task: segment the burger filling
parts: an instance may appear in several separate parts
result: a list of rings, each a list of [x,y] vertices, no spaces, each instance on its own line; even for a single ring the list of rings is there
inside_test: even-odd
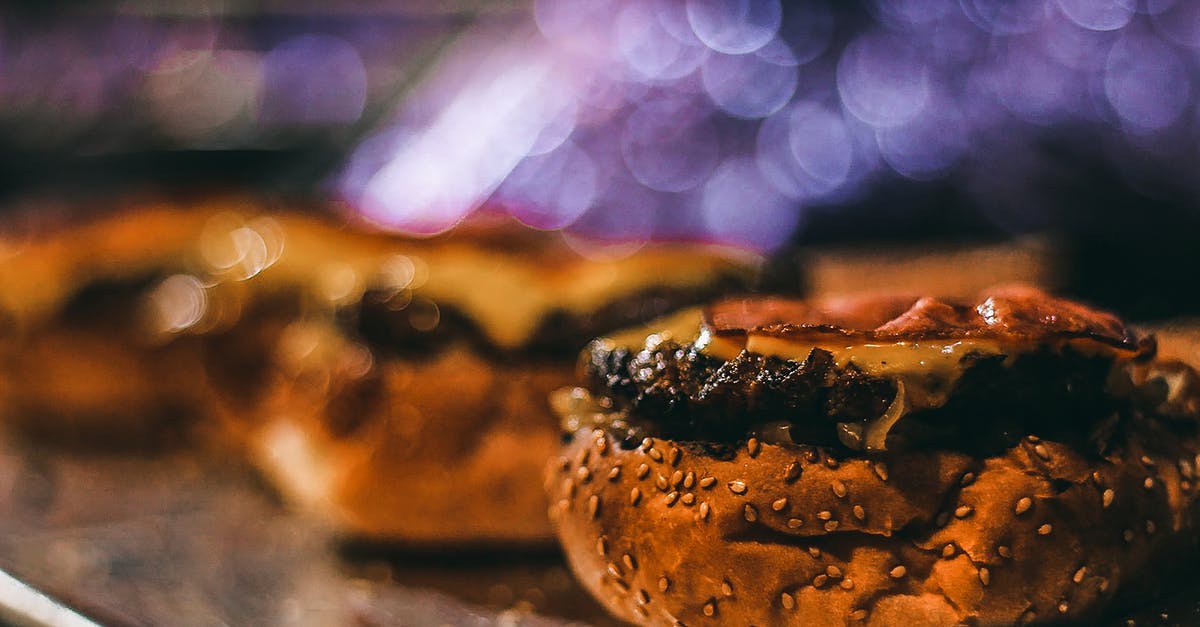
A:
[[[636,334],[594,341],[584,353],[585,387],[563,392],[555,401],[567,432],[590,426],[605,428],[633,447],[647,436],[702,442],[712,446],[732,445],[754,436],[763,441],[820,445],[867,453],[923,447],[985,452],[1007,448],[1026,435],[1037,435],[1101,453],[1135,403],[1158,405],[1170,392],[1168,385],[1134,385],[1130,377],[1131,354],[1105,343],[1073,337],[1021,342],[975,337],[913,337],[898,341],[849,343],[839,336],[823,344],[775,333],[718,334],[693,310],[661,324],[654,335]],[[638,346],[632,339],[639,336],[646,340]]]

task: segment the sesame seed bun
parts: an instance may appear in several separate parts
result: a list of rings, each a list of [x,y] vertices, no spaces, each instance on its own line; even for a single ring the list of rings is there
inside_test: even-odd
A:
[[[578,579],[617,617],[640,624],[877,625],[1006,624],[1093,619],[1108,606],[1129,604],[1169,581],[1171,566],[1197,553],[1195,477],[1197,441],[1177,441],[1165,433],[1143,432],[1118,454],[1093,461],[1058,443],[1028,440],[998,456],[980,459],[949,451],[899,453],[882,459],[838,458],[819,448],[750,442],[729,458],[719,458],[685,443],[655,440],[625,451],[604,431],[577,433],[549,474],[550,513]]]

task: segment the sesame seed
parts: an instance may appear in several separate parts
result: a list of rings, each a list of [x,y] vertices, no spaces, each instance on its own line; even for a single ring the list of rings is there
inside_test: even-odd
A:
[[[997,552],[1001,557],[1006,558],[1011,558],[1012,556],[1011,550],[1008,546],[1004,545],[998,545],[997,548]]]
[[[954,514],[956,518],[962,519],[967,517],[971,515],[974,511],[973,507],[967,505],[963,505],[955,509]]]
[[[813,586],[819,588],[823,586],[828,580],[828,576],[822,573],[815,576],[812,581]]]
[[[670,481],[671,485],[677,488],[681,486],[683,482],[683,474],[681,470],[676,470],[672,475]]]
[[[656,476],[655,485],[660,491],[664,492],[668,491],[669,483],[666,477],[660,474]]]
[[[596,548],[598,554],[603,556],[607,554],[608,546],[606,538],[604,536],[600,536],[597,541]]]
[[[741,495],[746,493],[747,489],[746,484],[741,481],[731,481],[728,485],[729,490],[735,494]]]
[[[749,503],[744,506],[744,516],[747,521],[752,522],[757,521],[758,517],[758,513],[755,507]]]
[[[695,502],[695,497],[694,493],[688,492],[682,495],[680,500],[684,505],[689,506],[693,505]]]
[[[880,479],[882,481],[886,482],[888,479],[888,471],[886,465],[882,462],[877,461],[873,465],[873,469],[875,473]]]
[[[681,459],[682,453],[680,449],[673,447],[670,452],[670,464],[673,466],[677,466]]]
[[[839,587],[845,590],[849,590],[853,589],[854,585],[852,578],[845,578],[840,582]]]
[[[1130,529],[1125,529],[1122,534],[1123,539],[1127,543],[1131,543],[1134,539],[1134,532]]]
[[[647,451],[647,455],[656,462],[663,462],[663,455],[657,448],[652,448]]]
[[[637,487],[633,487],[630,492],[629,501],[631,506],[637,506],[641,499],[642,494],[640,489]]]
[[[808,448],[804,450],[805,460],[810,463],[815,463],[819,460],[819,456],[816,450],[812,448]],[[1197,457],[1200,458],[1200,456]]]
[[[609,481],[616,481],[620,476],[622,469],[621,465],[617,465],[612,468],[608,474]]]
[[[1027,440],[1032,443],[1036,443],[1040,442],[1040,438],[1037,436],[1031,434],[1027,436]]]
[[[639,589],[637,596],[637,600],[640,604],[645,605],[650,603],[650,597],[648,592],[643,589]]]
[[[600,503],[598,495],[593,495],[589,497],[588,506],[588,512],[590,517],[594,519],[598,517],[600,508]]]
[[[727,579],[722,581],[721,589],[723,594],[728,597],[733,595],[733,590],[732,585]]]
[[[954,545],[949,543],[943,547],[942,554],[942,558],[950,558],[956,553],[956,549]]]
[[[866,515],[864,509],[861,505],[855,504],[852,509],[852,512],[855,518],[861,521],[865,520]]]
[[[1115,496],[1115,491],[1110,488],[1105,490],[1102,494],[1102,507],[1107,508],[1111,505],[1113,501]]]
[[[616,563],[609,562],[607,566],[607,572],[613,577],[617,579],[621,579],[623,577],[623,573],[620,568]]]
[[[905,566],[901,565],[896,565],[898,566],[893,567],[889,572],[890,577],[897,579],[903,578],[907,574],[907,570]]]
[[[826,568],[826,574],[831,578],[837,579],[842,577],[843,573],[840,568],[835,565],[830,564]]]
[[[668,507],[673,506],[678,499],[680,495],[677,491],[672,491],[665,496],[665,502]]]
[[[650,450],[654,444],[654,440],[648,437],[644,438],[641,444],[641,448],[644,452]]]
[[[637,563],[634,557],[630,553],[626,553],[622,555],[622,561],[626,567],[632,570],[637,570]]]
[[[1153,489],[1155,483],[1153,477],[1148,477],[1144,480],[1143,484],[1146,489]]]
[[[839,498],[845,498],[847,493],[847,489],[845,485],[842,481],[836,479],[831,482],[831,488],[834,494]]]
[[[703,520],[707,520],[710,510],[710,505],[706,502],[702,502],[699,507],[699,517]]]
[[[800,528],[803,524],[803,520],[798,518],[790,518],[786,523],[787,527],[793,529]]]
[[[748,453],[751,457],[755,457],[759,454],[761,447],[759,440],[755,438],[750,438],[747,442],[747,449]]]
[[[801,465],[797,462],[792,462],[785,468],[784,477],[783,476],[785,482],[789,483],[793,482],[800,477],[802,470]]]
[[[819,519],[823,521],[827,521],[832,519],[832,513],[828,510],[823,510],[818,512],[816,516]]]
[[[982,585],[986,587],[990,584],[990,570],[985,567],[981,567],[978,572],[978,576]]]
[[[838,468],[839,464],[838,460],[831,456],[827,456],[825,460],[826,465],[831,469],[835,469]]]
[[[1139,458],[1143,465],[1154,467],[1155,463],[1149,456],[1143,455]]]
[[[585,466],[580,466],[577,471],[577,476],[578,480],[582,483],[588,483],[591,477],[591,473],[589,469]]]
[[[964,487],[971,485],[975,481],[976,475],[972,472],[966,472],[962,477],[960,481],[960,485]]]
[[[695,486],[695,473],[690,471],[684,476],[683,487],[689,490]]]
[[[819,548],[814,546],[811,546],[807,549],[809,553],[813,558],[820,558],[822,554]]]
[[[1072,581],[1076,584],[1080,584],[1084,579],[1086,575],[1087,571],[1086,566],[1080,568],[1073,574]]]
[[[1109,580],[1106,578],[1101,578],[1098,586],[1098,590],[1102,593],[1106,592],[1109,587]]]
[[[771,506],[774,511],[779,512],[783,510],[788,506],[788,500],[785,496],[772,502]]]
[[[1059,603],[1057,608],[1060,613],[1067,613],[1069,609],[1069,605],[1067,601],[1064,600]]]
[[[836,530],[839,526],[839,522],[835,520],[831,520],[824,523],[823,527],[826,532],[832,532]]]
[[[1052,524],[1046,523],[1038,527],[1037,531],[1038,535],[1043,535],[1041,536],[1049,535],[1052,531]]]
[[[1145,520],[1145,529],[1148,535],[1152,535],[1156,532],[1156,524],[1151,520]]]
[[[639,605],[635,605],[633,609],[638,616],[643,619],[648,619],[649,615],[648,611],[643,607]]]
[[[715,601],[708,601],[703,607],[703,614],[708,617],[712,617],[716,612],[716,608]]]
[[[1093,471],[1091,474],[1092,481],[1098,486],[1102,486],[1102,479],[1101,475],[1099,471]]]
[[[1014,510],[1017,515],[1025,514],[1033,505],[1032,499],[1028,497],[1023,497],[1016,502]]]
[[[793,610],[795,607],[795,598],[790,594],[786,592],[781,594],[781,604],[785,609],[789,610]]]
[[[670,587],[670,581],[665,575],[658,580],[658,587],[659,591],[664,593],[667,592]]]
[[[1044,460],[1050,460],[1051,457],[1049,452],[1044,445],[1039,443],[1034,445],[1034,452],[1040,457]]]
[[[608,447],[608,441],[606,437],[602,434],[598,435],[595,441],[595,448],[600,455],[606,454]]]
[[[700,479],[699,484],[701,488],[708,489],[715,485],[716,481],[715,477],[708,476]]]
[[[868,610],[861,608],[854,610],[850,612],[849,617],[851,620],[858,621],[862,621],[866,619],[869,615]]]
[[[644,479],[648,474],[650,470],[649,466],[645,463],[641,463],[638,467],[636,471],[636,475],[638,479]]]

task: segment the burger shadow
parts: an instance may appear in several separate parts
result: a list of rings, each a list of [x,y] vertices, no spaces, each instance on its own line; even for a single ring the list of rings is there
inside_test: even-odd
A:
[[[612,619],[574,578],[560,549],[547,543],[485,544],[442,546],[419,546],[349,538],[335,541],[335,550],[341,568],[348,577],[444,594],[467,605],[498,612],[511,611],[555,619],[559,622],[582,623],[600,627],[617,626],[623,624]]]

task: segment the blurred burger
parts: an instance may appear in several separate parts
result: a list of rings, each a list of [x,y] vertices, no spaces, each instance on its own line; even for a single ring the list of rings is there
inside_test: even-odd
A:
[[[0,313],[8,320],[0,349],[0,411],[9,425],[26,434],[89,446],[157,446],[198,441],[243,448],[291,502],[327,518],[343,533],[414,544],[545,542],[550,537],[539,473],[559,444],[558,428],[545,399],[551,391],[572,381],[576,353],[591,337],[749,286],[756,273],[757,257],[731,248],[651,244],[630,254],[587,257],[576,252],[557,234],[533,231],[506,220],[479,219],[435,238],[405,238],[241,200],[203,204],[143,206],[22,243],[0,265]]]

